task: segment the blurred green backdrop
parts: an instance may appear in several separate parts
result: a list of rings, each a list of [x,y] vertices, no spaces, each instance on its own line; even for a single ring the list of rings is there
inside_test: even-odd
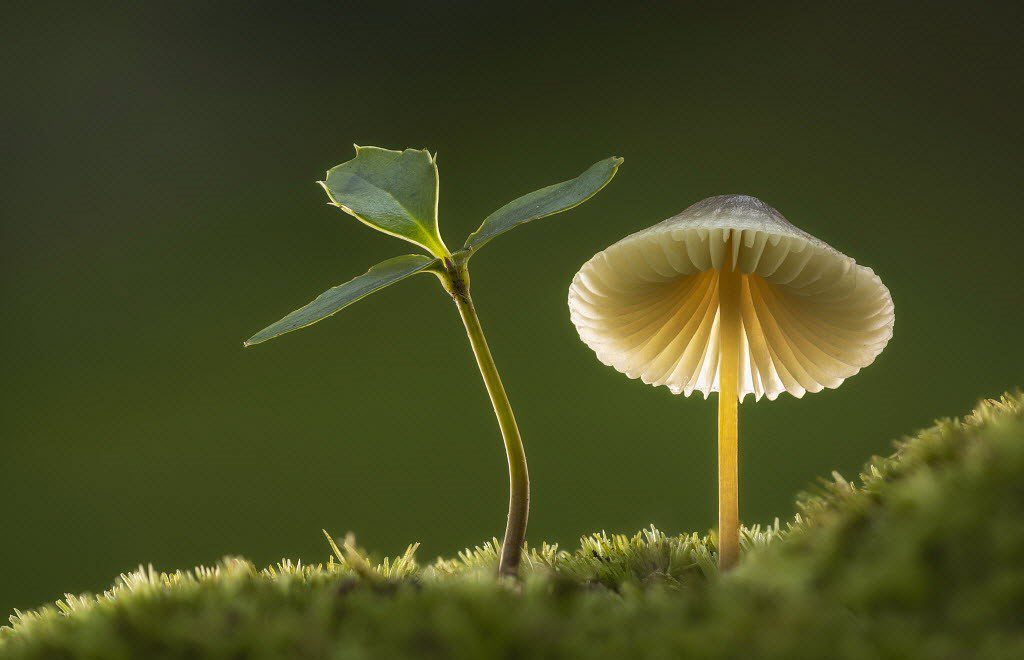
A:
[[[615,181],[589,204],[501,237],[474,262],[474,295],[523,430],[535,488],[529,538],[569,542],[592,530],[631,531],[652,522],[669,532],[706,529],[715,523],[714,403],[644,386],[600,365],[568,321],[565,294],[573,273],[592,253],[709,195],[740,192],[761,196],[797,224],[877,270],[894,295],[896,336],[876,363],[836,391],[741,406],[741,508],[749,523],[791,514],[793,493],[836,467],[851,477],[870,454],[890,451],[890,439],[1024,381],[1020,192],[1022,62],[1017,8],[865,5],[843,11],[825,6],[681,3],[657,12],[594,5],[331,4],[252,3],[12,4],[4,8],[2,227],[2,523],[0,610],[37,605],[66,591],[97,590],[140,561],[174,569],[241,553],[263,564],[284,556],[321,561],[329,552],[318,530],[355,531],[362,546],[392,553],[419,539],[425,561],[502,533],[507,489],[502,445],[455,310],[432,278],[413,278],[309,330],[245,351],[240,341],[324,290],[407,248],[329,207],[315,182],[326,168],[352,157],[351,143],[427,147],[440,153],[442,231],[456,245],[493,209],[520,194],[569,177],[608,154],[627,159]]]

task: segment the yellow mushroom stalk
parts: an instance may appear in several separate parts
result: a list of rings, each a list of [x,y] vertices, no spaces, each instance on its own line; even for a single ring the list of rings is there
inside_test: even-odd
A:
[[[582,340],[594,350],[599,360],[632,378],[682,394],[718,392],[719,534],[718,566],[725,570],[735,565],[739,557],[738,470],[738,405],[748,394],[773,400],[785,391],[797,397],[837,386],[876,359],[893,335],[894,309],[889,291],[873,271],[791,224],[775,209],[756,198],[744,195],[723,195],[702,200],[673,217],[623,239],[592,257],[575,276],[569,291],[569,312]]]

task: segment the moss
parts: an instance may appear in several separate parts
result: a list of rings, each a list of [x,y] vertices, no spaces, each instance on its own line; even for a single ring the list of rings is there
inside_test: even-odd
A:
[[[545,544],[527,552],[521,587],[494,582],[498,546],[495,541],[424,567],[415,560],[415,545],[400,557],[375,562],[349,540],[335,545],[334,555],[321,565],[303,566],[285,561],[261,571],[243,559],[227,558],[212,568],[165,574],[146,568],[120,576],[112,589],[98,598],[71,596],[35,612],[16,613],[0,636],[0,656],[15,658],[106,658],[533,657],[651,657],[901,658],[1024,657],[1024,400],[1020,394],[986,402],[964,420],[946,420],[899,442],[893,456],[871,460],[855,483],[836,475],[799,499],[801,513],[789,525],[744,530],[744,558],[738,569],[722,577],[715,571],[714,536],[692,534],[668,536],[652,528],[632,536],[599,534],[584,538],[572,553]]]

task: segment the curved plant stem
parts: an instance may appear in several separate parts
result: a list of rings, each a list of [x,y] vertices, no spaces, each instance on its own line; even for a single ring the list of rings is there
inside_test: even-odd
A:
[[[718,459],[719,515],[718,528],[718,561],[720,570],[724,571],[734,567],[739,558],[738,475],[738,368],[741,326],[740,294],[743,274],[735,268],[732,258],[732,237],[726,244],[727,261],[719,273],[719,340]]]
[[[527,524],[529,508],[529,480],[525,452],[513,412],[490,351],[470,295],[469,276],[464,264],[446,264],[445,276],[442,280],[456,303],[494,410],[504,442],[508,461],[510,484],[509,511],[498,571],[500,576],[517,577]]]

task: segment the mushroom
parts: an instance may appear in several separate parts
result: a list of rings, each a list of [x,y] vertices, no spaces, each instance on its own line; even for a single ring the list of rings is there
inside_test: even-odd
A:
[[[893,334],[894,306],[889,292],[874,271],[794,226],[775,209],[753,196],[725,195],[704,199],[667,220],[628,236],[595,255],[577,272],[569,291],[570,316],[582,340],[594,351],[601,362],[650,385],[665,385],[675,394],[718,392],[719,567],[725,571],[738,561],[739,549],[737,452],[737,406],[747,394],[774,400],[784,391],[797,397],[837,386],[875,360]]]

